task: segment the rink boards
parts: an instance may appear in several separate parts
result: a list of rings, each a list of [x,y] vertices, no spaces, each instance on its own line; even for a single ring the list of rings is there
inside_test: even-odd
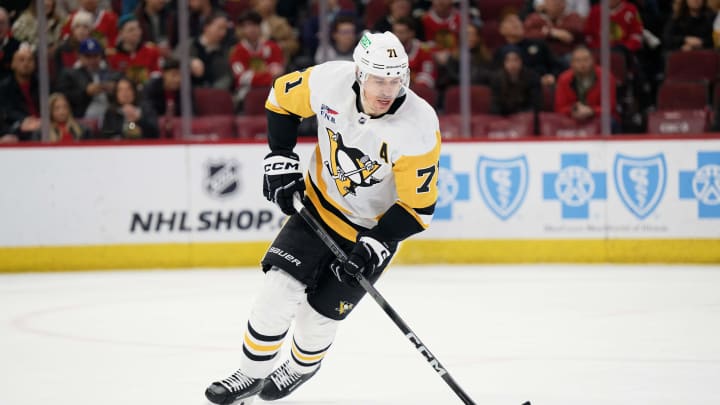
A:
[[[440,195],[431,229],[405,242],[396,261],[405,263],[562,262],[720,262],[720,138],[701,139],[563,140],[540,142],[445,142],[441,151],[439,178]],[[62,147],[16,147],[0,149],[0,271],[118,268],[161,268],[195,266],[245,266],[257,264],[285,217],[262,197],[261,165],[268,146],[255,143],[212,144],[95,145]],[[297,148],[306,164],[313,145],[300,143]]]

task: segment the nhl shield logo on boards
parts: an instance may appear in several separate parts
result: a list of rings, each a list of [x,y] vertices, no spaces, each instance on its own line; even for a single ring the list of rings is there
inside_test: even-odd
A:
[[[240,188],[240,166],[238,162],[234,160],[215,160],[206,163],[206,175],[203,184],[205,190],[211,197],[223,199],[231,196]]]
[[[479,158],[477,165],[477,178],[481,195],[484,201],[494,214],[502,220],[506,220],[512,216],[523,203],[528,187],[528,165],[525,154],[515,158],[507,159],[494,159],[483,156]]]
[[[664,154],[659,154],[646,157],[632,157],[617,153],[614,164],[614,175],[616,188],[622,202],[637,218],[644,219],[654,211],[663,197],[667,178],[666,164]]]

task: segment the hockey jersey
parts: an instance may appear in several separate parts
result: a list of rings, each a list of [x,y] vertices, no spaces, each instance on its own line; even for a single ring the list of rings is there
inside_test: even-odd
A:
[[[95,17],[94,27],[91,35],[98,40],[102,44],[104,48],[114,47],[118,31],[117,25],[118,17],[112,10],[100,10]],[[71,28],[73,19],[77,12],[75,10],[67,19],[61,30],[62,39],[70,38],[72,29]]]
[[[643,33],[643,25],[638,11],[635,5],[627,1],[623,1],[610,11],[610,34],[611,46],[619,45],[623,46],[632,52],[639,51],[642,47]],[[596,5],[591,8],[590,14],[586,22],[585,30],[588,47],[595,49],[600,48],[600,33],[601,25],[600,16],[601,10],[599,5]]]
[[[157,47],[151,43],[143,43],[133,52],[126,52],[120,43],[115,49],[108,49],[106,56],[108,63],[113,70],[124,73],[133,83],[142,85],[146,83],[151,77],[160,75],[160,53]]]
[[[355,242],[358,231],[373,229],[385,240],[401,240],[426,228],[431,220],[437,196],[438,165],[441,140],[437,115],[431,106],[410,90],[396,99],[388,112],[378,117],[370,117],[362,112],[359,103],[359,87],[355,78],[355,63],[345,61],[332,61],[300,71],[293,72],[279,78],[275,81],[266,103],[266,109],[278,116],[310,117],[316,114],[318,122],[318,143],[308,165],[306,180],[306,195],[324,223],[345,239]],[[294,147],[295,138],[280,141],[284,131],[273,131],[274,124],[270,122],[270,149]]]

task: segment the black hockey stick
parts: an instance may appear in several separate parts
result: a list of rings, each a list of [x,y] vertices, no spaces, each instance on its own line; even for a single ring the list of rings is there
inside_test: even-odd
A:
[[[462,389],[450,375],[446,369],[422,342],[373,285],[359,272],[356,277],[358,282],[386,313],[398,327],[407,338],[423,356],[440,376],[466,405],[475,405],[475,402]],[[347,261],[347,255],[342,249],[323,228],[316,218],[309,212],[301,200],[299,195],[295,194],[293,200],[293,205],[295,209],[321,239],[341,261]],[[525,405],[531,405],[527,403]]]

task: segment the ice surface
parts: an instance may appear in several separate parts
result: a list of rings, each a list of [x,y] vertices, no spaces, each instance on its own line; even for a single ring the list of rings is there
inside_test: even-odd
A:
[[[393,267],[376,286],[477,404],[518,404],[531,399],[534,405],[645,404],[720,404],[720,266],[450,266]],[[263,275],[256,269],[98,272],[0,275],[0,405],[49,403],[55,405],[206,404],[203,391],[212,380],[227,376],[236,369],[247,315]],[[310,405],[353,404],[457,404],[461,403],[369,296],[343,324],[320,372],[307,384],[278,404]]]

